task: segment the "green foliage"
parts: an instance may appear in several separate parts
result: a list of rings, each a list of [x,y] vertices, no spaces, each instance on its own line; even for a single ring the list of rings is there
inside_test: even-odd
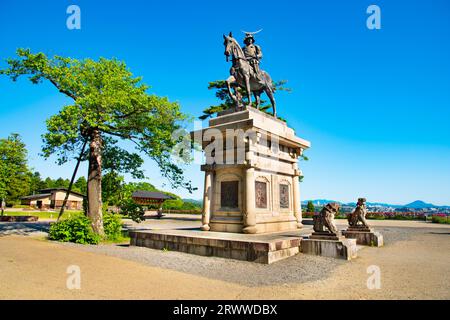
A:
[[[384,215],[380,214],[374,214],[368,213],[366,217],[366,219],[377,220],[384,220],[387,218]]]
[[[71,217],[52,224],[49,231],[49,239],[64,242],[71,242],[83,244],[98,244],[102,239],[93,232],[90,220],[85,216],[81,214],[76,214]],[[122,224],[120,216],[108,213],[104,213],[103,220],[105,235],[105,240],[114,241],[120,240],[122,235],[121,232]]]
[[[29,190],[26,195],[35,194],[39,192],[39,191],[43,189],[58,188],[68,188],[70,181],[69,179],[65,179],[60,177],[56,179],[51,179],[53,178],[48,177],[43,181],[39,172],[29,172],[28,174],[30,178],[29,181]],[[80,193],[86,195],[87,191],[87,181],[85,177],[81,175],[74,183],[72,187],[72,191]]]
[[[86,195],[87,193],[87,181],[85,177],[83,176],[81,176],[75,181],[72,187],[72,190],[80,193]]]
[[[186,201],[182,199],[178,198],[179,199],[170,200],[166,200],[163,204],[163,209],[166,210],[190,210],[194,211],[202,208],[202,206],[198,204]]]
[[[39,172],[29,172],[29,178],[30,176],[29,185],[29,189],[28,194],[36,194],[39,190],[43,189],[47,188],[46,187],[43,181]]]
[[[142,78],[133,76],[124,62],[113,59],[100,58],[97,62],[91,59],[80,60],[59,56],[48,57],[43,53],[33,53],[28,49],[17,49],[17,59],[7,59],[8,67],[0,72],[15,81],[22,76],[29,76],[29,80],[35,84],[47,80],[60,92],[72,99],[73,103],[62,108],[60,112],[46,120],[47,131],[43,136],[44,145],[42,149],[43,156],[47,158],[54,154],[57,155],[58,163],[63,164],[77,154],[86,138],[92,140],[96,131],[103,137],[114,137],[130,141],[135,145],[137,152],[145,153],[157,163],[163,176],[169,180],[173,187],[184,187],[192,191],[191,183],[184,180],[183,170],[171,161],[171,151],[178,141],[172,138],[172,133],[181,127],[181,122],[188,118],[180,111],[178,103],[169,102],[167,98],[147,94],[149,87],[141,82]]]
[[[431,220],[433,224],[434,223],[449,224],[450,224],[450,220],[449,216],[433,215]]]
[[[312,202],[313,201],[308,201],[306,209],[306,212],[310,213],[314,213],[315,212],[315,208]]]
[[[11,207],[17,209],[22,208],[29,208],[29,206],[27,205],[22,205],[16,204],[18,205],[14,205]]]
[[[125,172],[130,173],[133,178],[137,179],[141,179],[145,178],[142,166],[144,162],[138,153],[133,153],[121,148],[117,145],[119,141],[110,137],[105,137],[103,140],[103,162],[102,164],[104,173],[117,173]]]
[[[183,206],[183,200],[178,198],[179,199],[167,200],[163,203],[163,207],[162,208],[166,210],[169,209],[181,210]]]
[[[143,221],[144,219],[145,210],[144,206],[137,204],[130,198],[131,199],[124,200],[121,205],[120,208],[120,214],[124,215],[124,216],[128,217],[134,221],[139,223]]]
[[[29,174],[30,177],[29,190],[27,194],[32,194],[36,193],[40,190],[44,189],[57,188],[68,188],[70,181],[69,179],[60,177],[56,179],[51,179],[53,178],[48,177],[43,181],[39,172],[29,173]],[[80,177],[73,186],[72,191],[79,192],[85,194],[86,190],[86,180],[84,177]]]
[[[183,204],[181,210],[195,210],[202,209],[202,206],[198,204],[190,202],[184,201],[183,200]]]
[[[103,220],[104,230],[107,240],[115,241],[120,239],[122,235],[121,230],[122,230],[122,226],[121,217],[118,215],[104,212],[103,215]]]
[[[123,190],[124,184],[124,177],[119,175],[115,172],[107,172],[102,178],[102,195],[103,203],[109,205],[119,205],[123,198],[124,188]]]
[[[142,205],[136,204],[132,198],[132,193],[137,190],[148,191],[157,191],[162,192],[174,198],[171,200],[166,200],[163,204],[163,209],[168,210],[198,210],[202,206],[182,200],[179,196],[168,192],[161,191],[151,184],[146,182],[139,182],[123,183],[123,177],[121,177],[121,183],[116,187],[118,188],[113,201],[108,204],[120,207],[120,213],[128,217],[137,222],[143,221],[143,217],[146,210],[151,209],[158,209],[159,205]],[[104,180],[107,181],[109,177]]]
[[[27,151],[25,145],[21,139],[20,135],[14,133],[5,139],[0,139],[0,202],[3,198],[9,204],[19,204],[20,197],[25,196],[29,192],[30,180],[30,173],[27,164]]]
[[[83,215],[78,214],[71,217],[52,224],[49,231],[49,239],[64,242],[71,242],[83,244],[98,244],[101,238],[93,232],[91,225],[91,221],[87,217]]]

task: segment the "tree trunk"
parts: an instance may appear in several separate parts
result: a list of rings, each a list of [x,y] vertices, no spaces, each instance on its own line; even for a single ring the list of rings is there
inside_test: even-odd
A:
[[[101,174],[102,164],[102,139],[99,130],[93,130],[90,141],[89,163],[88,174],[88,217],[90,218],[94,232],[102,236],[104,235],[102,211],[102,195],[101,182],[102,178]]]

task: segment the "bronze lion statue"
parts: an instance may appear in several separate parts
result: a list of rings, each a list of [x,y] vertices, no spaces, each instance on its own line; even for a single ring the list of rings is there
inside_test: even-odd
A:
[[[330,233],[334,234],[338,234],[338,231],[335,225],[334,220],[335,214],[337,214],[340,207],[339,203],[329,203],[324,206],[318,216],[314,216],[314,224],[313,228],[315,232],[325,232],[324,227],[328,229]]]
[[[359,198],[356,207],[353,211],[348,217],[348,223],[350,227],[354,227],[361,226],[369,228],[369,226],[365,218],[367,213],[366,200],[365,198]]]

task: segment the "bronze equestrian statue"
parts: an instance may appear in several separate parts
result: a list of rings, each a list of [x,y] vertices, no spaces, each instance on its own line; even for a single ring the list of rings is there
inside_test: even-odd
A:
[[[230,56],[232,61],[232,66],[230,70],[230,76],[226,81],[229,95],[235,103],[237,109],[241,106],[240,95],[238,92],[239,87],[246,91],[248,102],[247,106],[251,106],[252,102],[251,93],[254,95],[257,109],[260,109],[260,96],[264,91],[269,98],[273,109],[273,116],[276,117],[276,103],[274,97],[274,89],[272,79],[268,73],[259,69],[259,61],[262,57],[262,52],[260,47],[254,44],[253,33],[246,33],[246,37],[244,41],[246,45],[243,50],[233,37],[232,32],[227,36],[223,34],[226,60],[228,61]],[[232,86],[234,89],[234,94],[231,90]]]

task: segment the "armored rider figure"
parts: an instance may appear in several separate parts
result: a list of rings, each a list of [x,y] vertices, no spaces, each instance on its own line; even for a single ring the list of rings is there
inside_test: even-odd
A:
[[[245,46],[242,48],[245,56],[247,60],[252,68],[255,74],[255,77],[261,82],[263,82],[263,78],[260,71],[259,65],[260,61],[262,58],[262,52],[261,48],[257,45],[255,45],[255,40],[253,36],[253,33],[246,33],[244,40],[244,42]]]

